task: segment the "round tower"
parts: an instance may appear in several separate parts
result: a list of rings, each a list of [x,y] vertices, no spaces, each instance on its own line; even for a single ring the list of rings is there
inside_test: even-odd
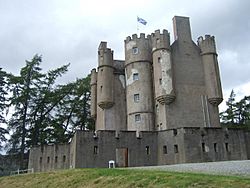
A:
[[[161,35],[160,30],[156,30],[154,34],[153,32],[151,36],[152,46],[153,65],[154,73],[154,86],[155,98],[159,103],[163,105],[166,104],[168,105],[173,102],[175,98],[175,94],[173,80],[173,74],[171,57],[170,44],[170,38],[169,34],[167,30],[163,30],[162,34]]]
[[[153,108],[153,96],[152,73],[152,61],[151,50],[150,35],[145,39],[145,34],[141,34],[139,39],[135,33],[132,37],[128,37],[125,41],[125,61],[126,83],[127,113],[127,120],[128,130],[145,131],[149,131],[153,130],[154,121]]]
[[[200,47],[201,51],[202,60],[204,69],[205,79],[206,89],[209,103],[210,103],[215,106],[217,106],[222,102],[223,98],[221,84],[219,70],[217,58],[216,48],[214,36],[206,35],[204,40],[203,37],[199,37],[198,40],[198,46]]]
[[[114,104],[114,98],[113,93],[114,85],[113,87],[114,76],[113,71],[114,73],[113,60],[113,50],[112,52],[110,48],[107,48],[107,43],[105,42],[101,42],[99,47],[98,50],[98,65],[97,84],[97,103],[100,108],[105,109],[111,108]]]
[[[91,116],[94,120],[96,118],[97,110],[96,112],[97,108],[97,74],[96,69],[92,69],[91,74],[91,79],[90,83],[91,89]]]

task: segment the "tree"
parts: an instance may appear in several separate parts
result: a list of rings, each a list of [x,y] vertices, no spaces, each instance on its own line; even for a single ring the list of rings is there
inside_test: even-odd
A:
[[[67,143],[76,129],[84,130],[87,129],[93,129],[93,122],[90,116],[90,76],[85,77],[87,78],[78,79],[74,82],[62,85],[57,85],[56,82],[58,78],[67,72],[69,64],[57,68],[44,73],[40,65],[42,61],[41,56],[35,55],[31,61],[26,61],[26,65],[21,70],[18,76],[10,74],[9,77],[10,106],[14,109],[12,115],[8,123],[8,129],[12,132],[8,145],[9,146],[8,153],[19,153],[22,162],[24,154],[31,146],[42,145],[50,143]]]
[[[72,137],[75,130],[94,130],[94,123],[90,115],[90,74],[86,78],[78,79],[74,82],[61,86],[62,93],[67,93],[67,91],[70,91],[61,102],[57,107],[56,114],[53,123],[54,132],[53,138],[55,138],[54,142],[56,143],[68,141]],[[64,137],[61,135],[65,135]]]
[[[42,73],[42,68],[41,70],[40,64],[42,61],[42,56],[35,55],[31,61],[26,61],[26,65],[22,68],[19,76],[11,75],[9,77],[9,82],[11,86],[9,91],[11,92],[10,102],[10,106],[13,106],[14,110],[13,114],[8,123],[8,127],[12,132],[11,137],[9,141],[9,152],[20,153],[21,163],[23,160],[24,154],[27,149],[32,145],[39,144],[39,140],[44,136],[42,132],[49,121],[49,114],[52,110],[62,98],[55,93],[53,87],[57,78],[66,72],[69,65],[66,65],[51,71],[47,73]]]
[[[226,101],[227,108],[225,111],[220,114],[223,126],[224,125],[233,126],[238,126],[236,127],[250,125],[250,96],[246,96],[241,99],[240,101],[236,102],[235,100],[235,96],[236,96],[233,90],[232,90],[229,98],[227,102]]]
[[[246,96],[238,102],[236,104],[236,108],[235,112],[236,118],[236,123],[240,125],[248,125],[250,122],[249,123],[250,117],[250,96]]]
[[[20,72],[20,76],[16,76],[12,75],[9,76],[9,82],[11,86],[10,91],[12,95],[10,98],[10,105],[14,107],[14,112],[11,118],[8,123],[8,127],[13,133],[10,140],[12,145],[11,152],[16,152],[20,153],[21,163],[21,168],[23,167],[22,164],[26,147],[27,127],[31,124],[30,107],[35,104],[32,104],[33,100],[36,96],[37,90],[36,86],[40,79],[43,75],[39,72],[41,71],[40,64],[41,60],[42,62],[41,56],[35,55],[31,61],[26,61],[26,66],[22,68]]]
[[[230,124],[234,125],[235,124],[236,112],[235,114],[236,108],[235,96],[236,96],[233,90],[232,90],[229,97],[227,102],[226,103],[227,107],[226,111],[223,112],[219,115],[221,115],[222,123],[226,124]]]
[[[7,98],[6,97],[7,93],[6,89],[7,83],[6,81],[7,73],[0,68],[0,125],[3,124],[7,123],[6,122],[4,115],[4,112],[6,108],[6,102]],[[4,128],[1,125],[0,128],[0,150],[2,146],[2,142],[6,141],[5,134],[8,134],[8,131]]]

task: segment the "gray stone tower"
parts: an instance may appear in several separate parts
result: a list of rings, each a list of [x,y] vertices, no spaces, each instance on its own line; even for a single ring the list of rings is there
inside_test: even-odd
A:
[[[139,39],[135,33],[132,37],[128,37],[125,41],[125,61],[126,83],[126,88],[127,110],[127,122],[128,130],[145,131],[150,131],[154,129],[154,116],[153,103],[153,99],[152,68],[151,43],[150,37],[145,38],[145,34],[141,34]]]
[[[95,120],[95,126],[96,130],[114,130],[118,131],[123,130],[127,130],[126,117],[125,85],[124,66],[124,61],[114,60],[113,57],[113,51],[107,47],[107,42],[101,42],[98,49],[98,73],[94,68],[91,72],[91,115]]]
[[[155,101],[155,122],[157,129],[158,130],[162,130],[167,128],[166,125],[166,108],[169,108],[165,105],[169,105],[174,101],[175,97],[174,84],[173,78],[172,61],[170,45],[170,38],[169,34],[167,30],[163,30],[163,32],[161,35],[160,30],[156,30],[155,33],[151,34],[152,47],[153,65],[154,91]]]
[[[91,74],[91,83],[90,81],[91,89],[91,117],[95,120],[96,120],[97,110],[97,74],[96,69],[92,69]]]
[[[102,41],[98,49],[98,77],[97,88],[99,92],[98,91],[97,99],[97,103],[100,108],[105,109],[111,108],[114,104],[114,99],[113,92],[114,86],[113,82],[114,78],[113,69],[114,71],[113,62],[113,50],[112,52],[110,48],[107,48],[107,43]]]

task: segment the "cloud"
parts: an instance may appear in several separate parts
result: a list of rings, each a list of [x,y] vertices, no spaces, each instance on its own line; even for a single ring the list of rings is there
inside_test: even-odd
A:
[[[87,75],[91,69],[97,66],[97,49],[100,41],[107,41],[109,46],[114,50],[114,57],[117,59],[124,59],[124,46],[123,41],[126,37],[138,32],[136,18],[137,15],[147,20],[148,23],[146,27],[140,26],[139,31],[148,34],[152,33],[157,29],[167,29],[171,34],[172,42],[173,38],[172,19],[173,15],[189,16],[190,18],[194,42],[201,35],[210,34],[215,36],[217,45],[222,82],[224,90],[230,90],[249,82],[248,70],[250,70],[250,42],[250,38],[248,33],[250,29],[249,11],[250,1],[246,0],[239,1],[231,0],[223,0],[219,1],[211,0],[207,0],[201,1],[195,0],[191,2],[182,0],[177,2],[173,0],[165,1],[164,0],[148,1],[139,0],[115,1],[108,0],[104,1],[94,0],[90,1],[76,0],[72,1],[60,0],[50,0],[38,1],[26,0],[22,1],[16,0],[8,1],[0,0],[0,11],[2,16],[0,18],[1,27],[0,38],[0,57],[1,67],[10,72],[17,73],[24,64],[26,59],[31,59],[33,55],[37,53],[43,55],[43,61],[42,65],[45,70],[57,67],[70,62],[71,64],[69,71],[65,77],[65,82],[72,81],[77,77],[82,77]],[[246,95],[250,95],[250,91],[246,90]]]

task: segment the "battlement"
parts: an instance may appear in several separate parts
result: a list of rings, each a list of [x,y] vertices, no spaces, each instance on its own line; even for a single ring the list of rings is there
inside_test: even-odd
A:
[[[102,53],[100,52],[107,53],[108,52],[112,54],[113,56],[113,50],[110,50],[112,49],[107,47],[107,42],[102,41],[99,46],[98,48],[99,54],[100,55],[102,56]]]
[[[197,43],[201,50],[202,55],[203,54],[210,53],[215,53],[216,55],[216,50],[215,37],[213,36],[207,35],[206,34],[204,39],[201,35],[198,39]]]
[[[151,34],[151,38],[160,38],[162,36],[169,36],[170,35],[168,31],[169,30],[163,29],[163,31],[161,34],[160,29],[157,30],[155,30],[155,32]]]
[[[161,34],[160,30],[155,30],[155,32],[151,34],[152,49],[152,53],[153,52],[158,49],[170,49],[170,35],[168,31],[164,29],[162,33]]]
[[[150,35],[146,35],[148,36],[146,38],[145,33],[140,33],[140,37],[139,38],[137,34],[133,34],[131,39],[131,36],[126,37],[125,41],[123,42],[127,43],[134,40],[150,40]]]

